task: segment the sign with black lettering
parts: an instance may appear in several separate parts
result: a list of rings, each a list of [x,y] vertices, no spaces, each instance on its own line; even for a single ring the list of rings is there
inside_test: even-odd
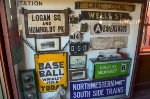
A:
[[[114,10],[123,11],[127,11],[131,12],[135,11],[135,5],[127,3],[123,3],[111,2],[101,2],[103,1],[99,2],[81,2],[77,1],[79,2],[75,2],[75,9],[94,9],[109,10]]]
[[[69,13],[68,9],[62,10],[28,10],[24,9],[24,13],[25,29],[26,37],[32,38],[33,37],[44,38],[54,36],[63,36],[61,35],[65,36],[68,35],[69,26],[68,17],[69,19],[68,14]]]
[[[121,36],[117,37],[94,37],[90,39],[90,45],[91,49],[95,50],[99,50],[112,49],[123,48],[127,48],[128,38],[128,36]]]
[[[86,81],[74,82],[70,82],[70,99],[90,99],[104,97],[110,96],[121,95],[125,95],[126,91],[126,78],[116,78],[112,79],[102,80],[90,81]]]
[[[57,91],[55,90],[59,87],[67,87],[67,53],[52,53],[50,54],[36,54],[35,57],[36,73],[38,84],[38,88],[40,92],[48,92]]]
[[[130,25],[128,24],[115,23],[111,22],[102,22],[102,24],[93,22],[91,24],[91,30],[90,28],[91,32],[90,31],[91,35],[107,34],[129,34],[130,32]]]
[[[112,21],[113,19],[113,21],[126,20],[130,20],[133,18],[128,14],[130,13],[116,12],[109,12],[95,11],[81,11],[81,17],[80,15],[81,20],[108,20]]]

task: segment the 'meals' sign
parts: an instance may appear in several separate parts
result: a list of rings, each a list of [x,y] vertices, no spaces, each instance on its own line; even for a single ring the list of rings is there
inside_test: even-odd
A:
[[[81,20],[108,20],[113,21],[126,20],[130,20],[133,18],[128,14],[130,13],[116,12],[109,12],[95,11],[81,11]]]
[[[88,81],[74,82],[70,82],[70,98],[73,99],[90,99],[103,97],[110,96],[120,95],[123,94],[121,95],[125,94],[126,90],[126,78],[117,78],[113,79],[105,80]]]

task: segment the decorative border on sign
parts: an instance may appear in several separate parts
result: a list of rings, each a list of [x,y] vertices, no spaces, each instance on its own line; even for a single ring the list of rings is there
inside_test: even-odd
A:
[[[25,28],[25,33],[27,38],[46,38],[54,36],[68,36],[69,34],[69,17],[70,9],[68,8],[69,9],[59,10],[31,10],[23,9],[24,16]],[[34,33],[36,34],[30,34],[28,28],[28,14],[30,14],[31,13],[60,13],[64,14],[65,18],[65,25],[64,23],[65,27],[65,31],[64,32],[60,34],[61,33],[54,33],[50,34],[46,33],[42,34]]]

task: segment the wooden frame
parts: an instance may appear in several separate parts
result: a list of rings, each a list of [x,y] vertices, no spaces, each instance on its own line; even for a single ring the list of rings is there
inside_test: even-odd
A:
[[[87,79],[87,70],[86,69],[76,69],[76,70],[69,70],[69,74],[70,76],[69,76],[70,81],[84,80],[84,79]],[[82,77],[79,77],[79,76],[82,76]],[[81,74],[80,74],[81,73]],[[79,78],[78,77],[79,77]]]
[[[24,17],[25,25],[25,29],[26,37],[29,38],[37,38],[35,37],[42,38],[46,38],[54,36],[65,36],[69,35],[69,12],[68,10],[70,9],[58,10],[29,10],[23,9]],[[59,21],[57,20],[61,21],[62,19],[61,20],[61,15],[64,17],[64,21],[63,19],[64,22],[60,24],[64,24],[62,26],[57,26],[57,33],[56,30],[55,25],[53,26],[50,25],[52,24],[56,24],[58,25],[57,22],[50,22],[52,18],[51,19],[51,14],[54,14],[54,18],[55,17],[53,21]],[[30,13],[33,16],[30,15],[31,18],[32,16],[32,21],[30,24],[31,26],[38,25],[40,24],[35,24],[37,23],[33,21],[36,21],[41,22],[41,26],[39,27],[30,27],[30,31],[34,33],[29,33],[29,27],[28,29],[29,23],[30,22],[28,22],[30,18],[28,18]],[[33,15],[34,14],[43,14],[45,13],[50,15],[47,15],[47,18],[43,18],[37,17],[39,15],[36,15],[36,17],[34,20]],[[45,24],[47,24],[45,25],[50,27],[41,27]],[[57,16],[57,14],[61,14],[60,15]],[[46,20],[45,23],[43,20]],[[41,19],[43,22],[42,24]],[[49,23],[46,22],[50,21],[49,22]],[[56,17],[55,15],[56,13]]]
[[[44,52],[55,51],[59,51],[61,48],[61,42],[60,37],[54,37],[56,38],[51,38],[39,39],[35,39],[35,44],[37,53],[38,52]]]
[[[86,64],[87,59],[87,55],[70,55],[69,58],[70,59],[69,62],[69,68],[72,69],[82,68],[86,68],[86,66],[87,62]],[[79,65],[80,65],[80,66],[79,67]]]
[[[6,51],[3,46],[2,50],[5,52],[6,52],[6,57],[3,55],[1,56],[5,57],[5,58],[4,62],[9,65],[8,66],[7,72],[8,71],[9,71],[8,76],[9,74],[11,82],[10,80],[12,86],[10,86],[8,91],[10,92],[7,94],[9,97],[8,99],[14,98],[15,99],[19,99],[19,93],[17,89],[17,84],[15,74],[14,66],[12,60],[12,55],[11,48],[10,44],[11,44],[9,36],[10,36],[8,29],[10,23],[12,23],[12,21],[8,20],[10,18],[10,14],[9,11],[10,13],[9,1],[7,0],[3,1],[5,0],[0,0],[0,4],[1,8],[0,11],[0,15],[2,20],[2,24],[4,39],[4,40]],[[138,69],[138,55],[140,51],[141,42],[143,30],[144,21],[143,21],[145,17],[144,16],[145,12],[146,12],[147,0],[118,0],[105,0],[108,1],[113,1],[122,2],[137,3],[141,3],[142,5],[141,9],[142,13],[141,11],[140,21],[141,19],[139,26],[140,26],[139,28],[138,37],[139,37],[138,39],[136,48],[137,48],[135,55],[136,53],[136,55],[134,59],[135,59],[135,63],[133,67],[134,68],[135,68],[133,72],[133,76],[132,76],[130,84],[131,84],[131,86],[129,90],[130,91],[128,99],[132,94],[133,86],[133,85],[135,77],[136,72]],[[12,3],[12,9],[16,8],[15,7]],[[16,13],[12,13],[13,16],[16,16]],[[15,28],[14,27],[13,29],[11,25],[10,28],[12,28],[12,32]],[[5,67],[7,67],[6,64]],[[18,29],[17,26],[16,28]],[[8,85],[10,84],[5,84]]]

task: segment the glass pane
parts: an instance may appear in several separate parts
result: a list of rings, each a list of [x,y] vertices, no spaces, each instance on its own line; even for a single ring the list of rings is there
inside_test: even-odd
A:
[[[80,0],[78,3],[76,0],[56,0],[28,1],[24,0],[22,2],[18,0],[16,3],[16,15],[19,34],[10,33],[11,44],[14,45],[12,49],[15,71],[16,69],[16,77],[18,84],[18,89],[20,93],[20,99],[61,99],[62,96],[65,99],[78,99],[82,98],[85,99],[89,98],[108,99],[124,98],[129,96],[133,73],[134,71],[136,48],[137,50],[137,40],[138,36],[139,26],[141,11],[142,4],[138,3],[126,3],[112,2],[100,1],[94,2],[92,1],[88,2]],[[13,38],[18,38],[15,43]],[[14,19],[14,16],[10,19]]]

